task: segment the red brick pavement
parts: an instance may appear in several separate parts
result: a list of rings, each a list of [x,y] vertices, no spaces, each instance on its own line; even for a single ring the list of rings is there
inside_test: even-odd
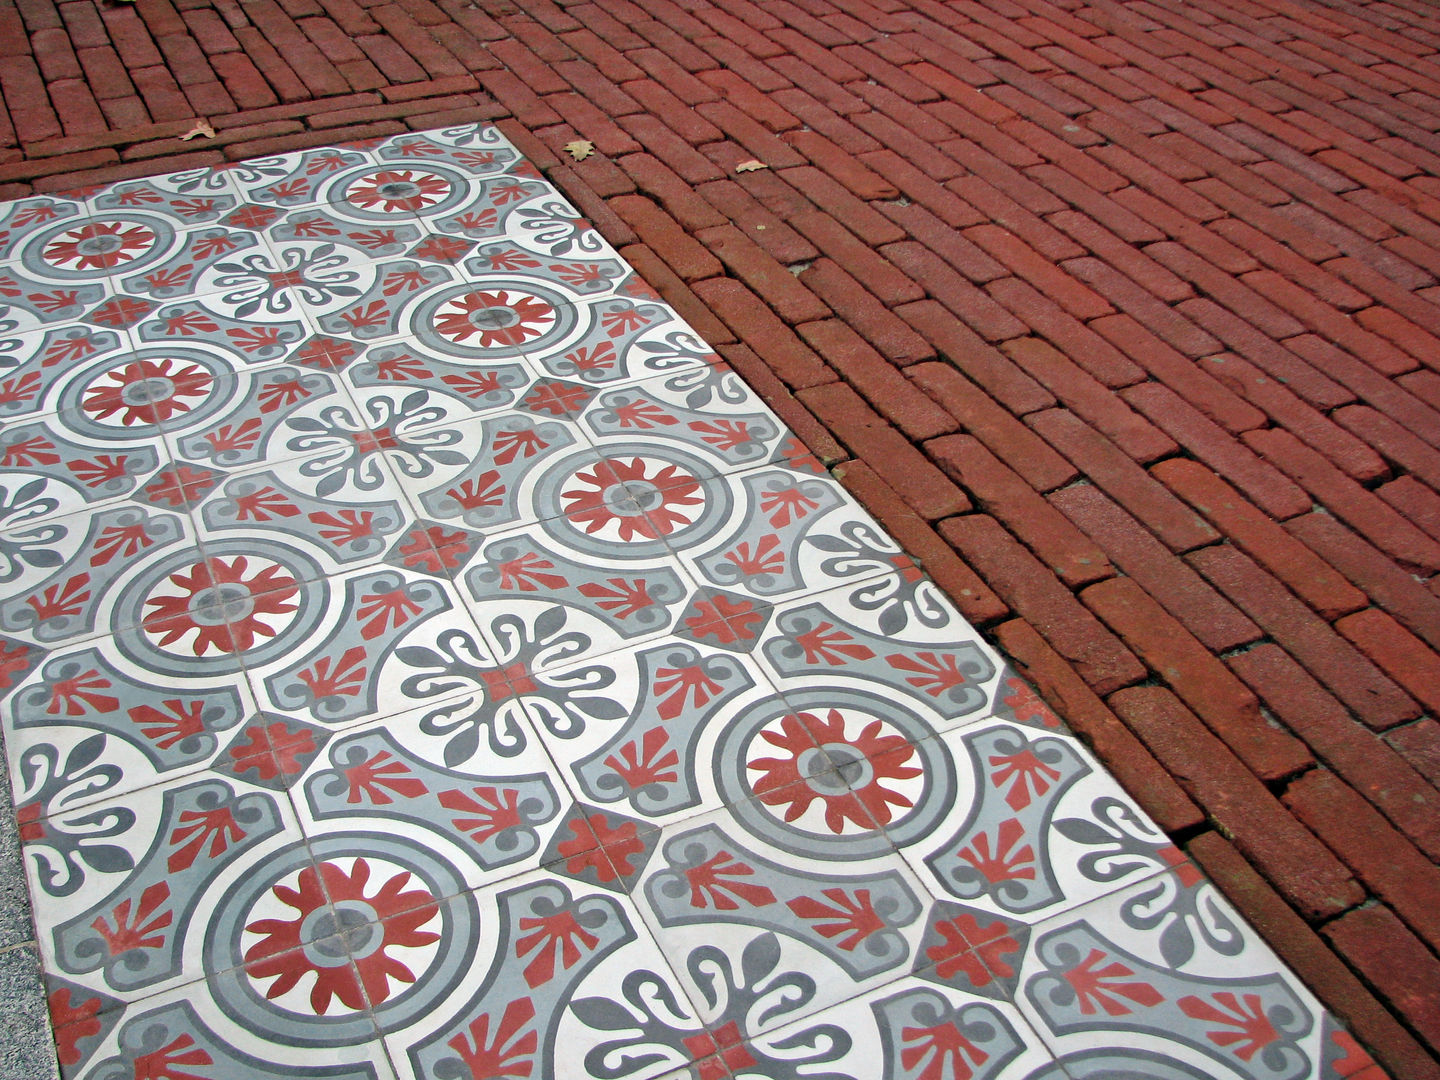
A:
[[[1425,0],[5,0],[0,5],[0,198],[478,119],[495,119],[753,384],[1029,675],[1128,786],[1397,1078],[1440,1078],[1440,724],[1440,8]],[[578,164],[560,153],[575,138],[592,140],[598,153]],[[210,119],[216,138],[181,141],[197,116]],[[752,157],[770,169],[736,173]]]

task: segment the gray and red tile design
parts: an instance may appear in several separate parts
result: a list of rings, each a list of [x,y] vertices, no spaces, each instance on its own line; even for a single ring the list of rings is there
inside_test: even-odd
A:
[[[1362,1074],[1367,1057],[1013,671],[753,394],[493,128],[466,126],[11,204],[0,268],[0,710],[63,1076],[99,1080],[660,1078],[1297,1080]]]

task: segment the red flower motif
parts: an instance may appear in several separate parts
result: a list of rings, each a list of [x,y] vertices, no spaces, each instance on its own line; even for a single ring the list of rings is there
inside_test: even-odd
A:
[[[434,316],[434,327],[437,333],[453,342],[464,343],[478,337],[474,344],[483,348],[519,346],[543,334],[555,325],[557,317],[554,307],[539,298],[512,290],[476,290],[450,299],[441,306]]]
[[[286,616],[298,607],[292,600],[298,591],[298,583],[280,566],[271,564],[247,576],[249,561],[242,555],[229,560],[215,559],[197,562],[171,575],[168,581],[182,592],[178,595],[151,596],[145,603],[149,610],[142,620],[143,629],[159,638],[158,644],[163,647],[194,633],[193,651],[197,657],[217,653],[241,653],[253,648],[258,638],[273,637],[277,630],[266,618]]]
[[[438,204],[451,193],[452,186],[448,180],[437,174],[415,170],[385,170],[363,178],[350,186],[346,194],[346,200],[361,208],[387,213],[416,212]]]
[[[433,896],[423,888],[405,889],[412,875],[405,870],[388,877],[373,895],[366,895],[372,869],[365,859],[357,858],[350,873],[331,862],[301,871],[297,888],[276,884],[271,891],[273,897],[297,913],[293,919],[272,918],[258,920],[245,927],[249,932],[264,936],[245,953],[248,974],[254,979],[274,978],[266,993],[271,1000],[290,992],[307,973],[315,976],[309,1002],[316,1015],[327,1015],[333,998],[355,1012],[388,1000],[395,991],[390,983],[414,983],[416,976],[406,964],[386,954],[389,949],[422,947],[439,941],[439,934],[422,929],[439,911]],[[345,929],[349,963],[327,951],[334,941],[315,936],[316,923],[329,921],[335,933]],[[345,918],[320,912],[332,904]]]
[[[875,823],[886,825],[894,818],[893,807],[908,808],[914,804],[906,794],[885,785],[887,781],[907,780],[922,774],[923,769],[907,764],[915,755],[915,749],[899,734],[883,734],[883,721],[872,720],[856,738],[847,738],[844,719],[838,710],[830,709],[823,721],[812,713],[789,714],[781,720],[781,731],[763,731],[762,739],[783,752],[783,756],[750,760],[747,769],[763,774],[752,786],[757,796],[767,805],[785,808],[785,821],[794,821],[803,816],[817,799],[823,802],[826,826],[836,835],[844,833],[847,823],[869,830]],[[817,747],[849,748],[842,760],[850,762],[841,785],[833,772],[817,778],[807,767]]]
[[[694,522],[705,502],[699,481],[680,467],[669,464],[652,465],[639,457],[627,461],[611,461],[577,473],[573,479],[590,490],[571,489],[562,492],[566,513],[590,535],[614,525],[620,541],[629,542],[638,536],[653,540],[670,534]]]
[[[86,390],[82,408],[100,421],[117,415],[122,425],[153,424],[190,411],[195,403],[192,399],[202,399],[208,395],[213,385],[212,375],[197,364],[184,364],[169,357],[159,360],[135,360],[107,373],[101,381]]]
[[[110,222],[91,222],[63,232],[48,244],[43,253],[43,259],[57,267],[75,270],[104,269],[132,261],[151,248],[157,240],[153,230],[144,225],[120,221]]]

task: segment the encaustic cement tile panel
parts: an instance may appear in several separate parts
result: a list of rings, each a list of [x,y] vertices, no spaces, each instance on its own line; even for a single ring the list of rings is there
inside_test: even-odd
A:
[[[493,128],[468,126],[10,204],[0,280],[0,709],[61,1063],[66,1077],[318,1078],[392,1080],[468,1078],[1024,1080],[1126,1076],[1292,1080],[1348,1075],[1364,1056],[930,582],[744,385]]]

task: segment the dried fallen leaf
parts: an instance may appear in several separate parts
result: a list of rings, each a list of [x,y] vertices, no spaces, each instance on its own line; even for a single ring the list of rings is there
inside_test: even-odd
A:
[[[216,138],[216,132],[208,120],[201,119],[187,132],[179,136],[180,141],[188,141],[197,137],[212,138]]]
[[[583,161],[594,153],[595,148],[593,142],[586,140],[576,140],[565,145],[564,149],[575,161]]]
[[[768,165],[758,160],[751,159],[740,163],[734,167],[737,173],[758,171],[768,169]]]

